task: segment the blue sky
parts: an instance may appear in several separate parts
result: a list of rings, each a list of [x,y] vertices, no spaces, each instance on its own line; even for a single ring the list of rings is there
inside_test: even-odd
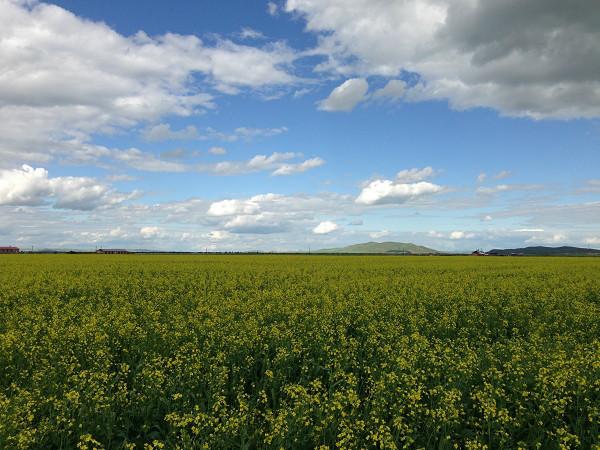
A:
[[[91,248],[98,246],[188,250],[299,250],[385,240],[409,241],[445,250],[535,245],[574,245],[600,247],[600,76],[599,30],[594,21],[594,7],[582,0],[569,11],[561,3],[532,0],[526,10],[519,1],[415,0],[393,3],[381,0],[311,0],[215,2],[65,1],[47,2],[0,0],[0,217],[0,244],[40,247]]]

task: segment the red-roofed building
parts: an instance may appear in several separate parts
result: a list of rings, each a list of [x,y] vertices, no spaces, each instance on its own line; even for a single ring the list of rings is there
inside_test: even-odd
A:
[[[6,247],[0,247],[0,254],[18,254],[20,251],[21,250],[17,247],[8,246]]]

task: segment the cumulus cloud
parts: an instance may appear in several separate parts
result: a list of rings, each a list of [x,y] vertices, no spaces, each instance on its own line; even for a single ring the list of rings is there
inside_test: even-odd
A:
[[[206,213],[211,216],[228,216],[240,214],[256,214],[260,209],[259,203],[255,197],[253,197],[247,200],[229,199],[212,203]]]
[[[142,32],[129,36],[121,35],[105,24],[82,19],[58,6],[44,3],[0,1],[0,58],[7,69],[0,74],[0,160],[45,162],[58,156],[68,156],[70,151],[69,141],[87,142],[92,134],[112,133],[116,129],[130,128],[140,123],[155,121],[167,115],[189,116],[215,107],[211,90],[261,89],[295,83],[297,79],[291,72],[296,53],[280,41],[259,47],[238,44],[218,37],[212,46],[191,35],[167,34],[151,37]],[[151,138],[172,134],[180,138],[195,134],[192,128],[176,131],[162,128],[148,131]]]
[[[370,205],[393,204],[401,204],[406,202],[426,195],[438,193],[442,191],[444,187],[428,182],[422,181],[415,183],[400,183],[384,179],[378,179],[372,181],[365,186],[355,201],[359,204]]]
[[[467,233],[463,231],[454,231],[450,233],[449,238],[452,240],[470,239],[476,236],[475,235],[474,233]]]
[[[89,210],[118,204],[138,196],[138,192],[127,194],[120,193],[92,178],[82,177],[63,177],[49,178],[47,169],[41,168],[34,168],[24,164],[21,169],[5,170],[0,170],[0,205],[37,206],[53,202],[53,207],[58,209]]]
[[[359,103],[365,99],[368,89],[368,84],[366,80],[361,78],[353,78],[346,81],[334,89],[333,89],[328,98],[321,101],[319,105],[320,110],[332,112],[335,111],[339,111],[348,112],[353,110]]]
[[[361,76],[376,75],[395,78],[404,71],[418,74],[419,81],[406,90],[405,99],[413,101],[437,99],[446,100],[456,109],[487,107],[495,109],[506,115],[536,118],[591,118],[600,116],[600,80],[597,75],[600,65],[600,32],[597,3],[587,0],[576,0],[567,3],[559,0],[501,1],[445,0],[408,0],[404,1],[338,0],[287,0],[286,11],[302,15],[306,21],[306,29],[319,35],[319,51],[326,60],[316,69],[346,76],[356,74]]]
[[[321,222],[315,227],[312,230],[314,234],[328,234],[333,232],[339,229],[339,225],[334,222],[330,221],[324,221],[322,222]]]

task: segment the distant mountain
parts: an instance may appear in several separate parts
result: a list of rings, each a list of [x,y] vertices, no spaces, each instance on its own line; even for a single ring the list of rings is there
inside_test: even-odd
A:
[[[532,247],[508,249],[494,249],[487,252],[492,255],[509,255],[513,254],[531,256],[600,256],[600,250],[594,249],[574,247],[570,246],[552,247],[540,246],[532,246]]]
[[[433,249],[411,243],[389,242],[367,242],[369,243],[364,243],[352,245],[340,248],[334,248],[318,250],[317,253],[345,253],[368,254],[434,254],[439,252]]]

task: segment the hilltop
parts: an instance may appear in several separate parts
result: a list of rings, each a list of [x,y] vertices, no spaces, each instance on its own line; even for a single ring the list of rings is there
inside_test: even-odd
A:
[[[514,254],[546,256],[582,256],[586,255],[593,256],[600,256],[600,250],[595,249],[583,248],[568,246],[555,247],[537,246],[531,246],[531,247],[508,249],[494,249],[487,252],[491,255],[509,255]]]
[[[368,243],[363,243],[351,245],[345,247],[337,248],[322,249],[317,251],[319,253],[346,253],[369,254],[432,254],[439,253],[438,251],[433,249],[411,243],[389,242],[366,242]]]

